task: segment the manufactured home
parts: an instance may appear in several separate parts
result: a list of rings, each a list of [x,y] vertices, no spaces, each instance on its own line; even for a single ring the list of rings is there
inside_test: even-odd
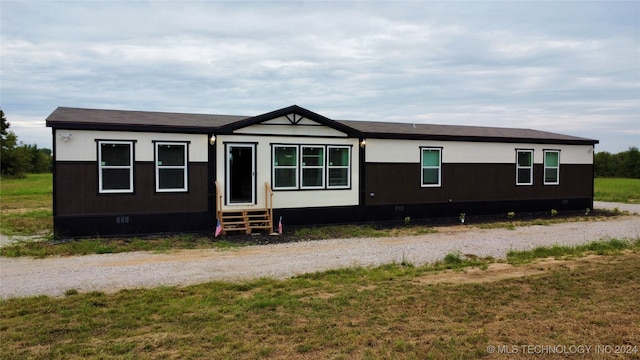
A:
[[[301,225],[451,217],[514,212],[587,209],[593,207],[593,152],[597,140],[529,129],[334,120],[296,105],[255,116],[237,116],[88,109],[59,107],[46,119],[47,126],[52,128],[54,148],[53,208],[55,233],[60,236],[99,236],[184,232],[213,232],[219,222],[224,233],[235,231],[273,231],[281,217],[286,225]]]

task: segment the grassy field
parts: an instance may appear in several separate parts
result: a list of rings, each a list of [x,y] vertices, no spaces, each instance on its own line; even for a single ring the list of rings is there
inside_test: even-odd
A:
[[[52,209],[52,174],[28,174],[25,179],[0,179],[0,232],[4,234],[15,235],[47,235],[51,233],[53,228]]]
[[[595,178],[594,195],[595,200],[600,201],[618,202],[636,204],[640,203],[640,179],[610,178]]]
[[[404,263],[372,268],[356,267],[300,276],[282,281],[263,279],[242,283],[217,282],[181,288],[171,287],[125,290],[112,294],[98,292],[82,293],[69,289],[64,298],[35,297],[0,301],[0,359],[32,358],[37,359],[159,359],[210,359],[462,359],[491,358],[488,348],[518,349],[522,355],[526,346],[548,346],[607,345],[621,347],[632,354],[624,358],[640,358],[640,314],[637,310],[640,296],[640,241],[629,243],[612,241],[580,248],[542,248],[529,252],[513,252],[509,255],[517,265],[514,279],[477,281],[474,274],[491,271],[491,259],[466,260],[453,253],[436,265],[417,267]],[[552,268],[533,259],[542,256],[580,256],[592,250],[608,255],[573,260]],[[435,281],[451,274],[471,281],[455,284]],[[566,358],[566,354],[548,355],[544,359]],[[589,358],[599,358],[592,349]],[[489,270],[475,270],[469,266],[481,267]]]

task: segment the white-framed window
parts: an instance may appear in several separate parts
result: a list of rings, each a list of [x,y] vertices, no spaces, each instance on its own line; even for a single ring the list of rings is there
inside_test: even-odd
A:
[[[325,146],[309,146],[303,145],[301,148],[301,155],[302,159],[301,164],[301,189],[320,189],[324,188],[325,156]]]
[[[441,148],[421,147],[421,187],[441,187]]]
[[[559,185],[560,156],[560,150],[544,150],[544,185]]]
[[[155,142],[155,166],[156,192],[184,192],[188,191],[188,150],[187,143],[183,142]]]
[[[133,183],[133,172],[134,154],[133,141],[124,141],[98,140],[98,173],[99,193],[133,193],[134,189]]]
[[[273,188],[279,190],[298,189],[298,175],[299,171],[298,164],[298,145],[273,145]]]
[[[523,149],[516,149],[516,185],[533,185],[533,150]]]
[[[348,189],[351,185],[351,146],[337,145],[310,145],[272,144],[272,186],[274,190]]]
[[[350,187],[351,171],[351,147],[347,146],[327,146],[327,189],[333,189],[348,188]]]

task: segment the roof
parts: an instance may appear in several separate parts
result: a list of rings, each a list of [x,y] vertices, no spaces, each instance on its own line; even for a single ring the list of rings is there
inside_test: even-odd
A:
[[[345,133],[352,137],[402,139],[446,140],[490,142],[545,143],[597,145],[598,140],[584,138],[530,129],[470,126],[379,122],[373,121],[333,120],[298,106],[295,105],[256,116],[214,115],[179,113],[136,111],[88,109],[64,107],[57,108],[46,120],[47,126],[55,128],[98,130],[176,132],[201,133],[232,133],[234,130],[293,113],[297,114]]]
[[[349,126],[372,138],[418,139],[445,140],[475,141],[518,142],[586,144],[597,144],[598,140],[589,139],[561,134],[530,129],[514,128],[470,126],[403,123],[375,122],[371,121],[354,121],[338,120],[338,122]]]
[[[46,120],[47,126],[55,128],[75,129],[120,130],[139,131],[146,130],[178,132],[205,132],[249,118],[249,116],[217,115],[159,112],[116,110],[88,109],[64,107],[58,107]]]

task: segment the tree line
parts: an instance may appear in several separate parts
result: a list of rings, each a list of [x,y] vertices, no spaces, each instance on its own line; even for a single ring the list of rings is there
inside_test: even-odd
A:
[[[42,149],[37,147],[37,145],[29,145],[18,142],[18,137],[14,132],[9,130],[10,124],[7,120],[2,109],[0,109],[1,126],[0,127],[0,174],[4,177],[8,177],[19,178],[23,177],[28,173],[44,173],[52,171],[52,151],[49,149]]]
[[[609,177],[632,178],[640,179],[640,150],[636,147],[631,147],[626,151],[615,154],[612,154],[608,152],[601,152],[595,154],[594,161],[594,169],[596,177]]]

